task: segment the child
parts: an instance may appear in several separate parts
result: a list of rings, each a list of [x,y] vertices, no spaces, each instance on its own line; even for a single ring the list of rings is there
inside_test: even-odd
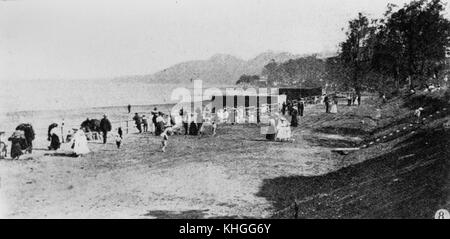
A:
[[[118,128],[118,132],[115,136],[115,138],[116,144],[118,149],[120,149],[121,144],[122,140],[122,131],[120,127]]]
[[[171,128],[168,128],[162,132],[160,136],[163,138],[161,148],[162,152],[165,152],[165,150],[167,146],[168,142],[168,137],[170,133],[171,135]]]
[[[123,135],[123,132],[121,127],[119,127],[118,130],[118,134],[122,140],[123,136],[122,138]]]

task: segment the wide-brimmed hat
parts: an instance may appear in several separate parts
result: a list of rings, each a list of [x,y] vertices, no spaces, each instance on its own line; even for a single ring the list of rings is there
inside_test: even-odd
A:
[[[24,131],[20,130],[15,130],[12,135],[12,137],[17,138],[24,138],[25,136],[25,135]]]

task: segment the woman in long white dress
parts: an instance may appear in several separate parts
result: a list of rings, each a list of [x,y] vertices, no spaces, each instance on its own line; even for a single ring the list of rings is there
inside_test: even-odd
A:
[[[242,124],[245,123],[244,110],[244,108],[240,107],[237,110],[237,122],[238,124]]]
[[[278,141],[290,141],[291,139],[291,131],[289,122],[283,117],[281,117],[277,126],[277,130],[276,139]]]
[[[223,123],[224,121],[223,111],[222,109],[218,109],[216,113],[216,119],[218,123]]]
[[[79,129],[74,135],[70,143],[74,153],[78,156],[82,155],[87,154],[90,152],[88,145],[87,139],[85,134],[83,130]]]
[[[223,122],[225,123],[229,123],[230,114],[229,111],[231,109],[224,109],[223,116]]]
[[[337,106],[338,102],[335,100],[331,106],[330,113],[336,114],[337,112]]]

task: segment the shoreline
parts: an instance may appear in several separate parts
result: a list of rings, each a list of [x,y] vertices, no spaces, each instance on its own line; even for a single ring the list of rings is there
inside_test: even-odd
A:
[[[121,109],[126,109],[123,111],[127,111],[127,105],[120,106],[118,105],[114,105],[112,106],[104,106],[82,107],[78,108],[58,109],[49,109],[27,110],[11,111],[1,112],[0,110],[0,115],[4,115],[8,116],[14,114],[31,114],[48,113],[52,112],[53,113],[64,113],[72,111],[88,111],[93,110],[98,111],[102,110]],[[171,102],[169,103],[163,103],[145,104],[141,104],[131,105],[131,109],[136,108],[159,107],[165,107],[174,106],[178,104],[182,104],[185,105],[189,103],[189,102]],[[200,101],[203,103],[208,102],[210,102],[209,100]],[[194,102],[190,102],[191,104],[196,103]]]
[[[24,111],[4,113],[0,113],[0,132],[5,132],[2,139],[10,148],[10,142],[6,140],[14,131],[17,126],[22,123],[29,123],[32,125],[36,135],[36,138],[33,144],[40,148],[48,146],[47,135],[48,126],[53,123],[57,123],[64,135],[67,135],[68,131],[74,128],[79,128],[80,124],[87,118],[94,119],[101,119],[103,114],[107,114],[110,121],[113,127],[113,131],[119,127],[129,127],[132,131],[134,127],[132,120],[134,113],[138,113],[141,115],[150,115],[151,111],[156,107],[162,112],[167,113],[174,107],[181,103],[164,103],[158,104],[132,105],[131,112],[128,114],[127,105],[117,106],[90,107],[74,109],[52,110],[44,110]],[[193,102],[184,102],[180,104],[185,107],[189,104],[193,104]],[[209,102],[210,101],[203,101],[202,104]]]

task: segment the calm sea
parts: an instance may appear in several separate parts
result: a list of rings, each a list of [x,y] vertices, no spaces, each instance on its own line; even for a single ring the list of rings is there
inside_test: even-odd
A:
[[[17,125],[24,122],[32,123],[39,133],[45,135],[47,126],[54,122],[60,124],[64,122],[67,128],[76,127],[86,118],[101,118],[103,113],[107,113],[112,122],[116,122],[130,119],[133,114],[128,114],[126,107],[129,103],[132,107],[132,112],[149,113],[154,105],[176,103],[180,100],[171,100],[171,95],[174,90],[181,87],[188,89],[193,93],[193,85],[154,84],[134,81],[88,80],[31,80],[29,81],[0,81],[0,131],[6,131],[9,135]],[[160,109],[168,112],[165,106]],[[215,86],[222,88],[227,86]]]
[[[34,111],[39,110],[60,110],[99,107],[129,105],[127,104],[138,105],[159,104],[169,102],[171,91],[179,86],[175,85],[163,84],[153,84],[137,82],[119,82],[103,80],[90,81],[86,80],[31,80],[29,81],[4,81],[0,82],[0,112]]]

